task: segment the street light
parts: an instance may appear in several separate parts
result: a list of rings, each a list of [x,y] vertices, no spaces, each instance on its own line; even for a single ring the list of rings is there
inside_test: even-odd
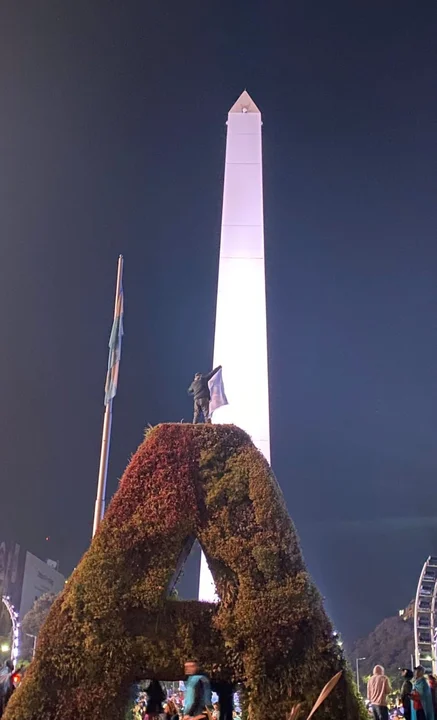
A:
[[[333,636],[338,646],[341,648],[343,647],[343,642],[340,635],[337,631],[333,631]]]
[[[364,660],[367,658],[363,657],[357,657],[356,660],[356,681],[359,694],[360,692],[360,683],[359,666],[359,662]]]

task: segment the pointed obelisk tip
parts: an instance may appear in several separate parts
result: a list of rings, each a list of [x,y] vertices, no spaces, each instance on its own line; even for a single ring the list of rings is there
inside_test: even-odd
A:
[[[248,92],[245,89],[235,103],[231,108],[229,113],[240,113],[244,112],[251,113],[256,113],[261,114],[259,109],[250,96]]]

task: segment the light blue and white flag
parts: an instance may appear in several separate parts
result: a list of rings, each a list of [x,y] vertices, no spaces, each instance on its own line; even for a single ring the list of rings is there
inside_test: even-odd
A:
[[[222,374],[222,369],[219,369],[215,374],[208,382],[210,392],[209,417],[211,418],[215,410],[225,405],[228,405],[228,401],[225,392]]]
[[[124,297],[122,283],[120,280],[120,286],[118,296],[116,302],[116,310],[109,342],[109,351],[108,368],[105,387],[105,397],[104,404],[108,405],[111,400],[115,397],[117,390],[123,332]]]

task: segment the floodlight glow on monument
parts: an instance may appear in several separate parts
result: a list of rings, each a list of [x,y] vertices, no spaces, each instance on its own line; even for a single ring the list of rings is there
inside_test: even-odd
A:
[[[270,454],[267,332],[266,311],[262,163],[262,124],[260,111],[245,90],[228,113],[224,188],[213,367],[222,364],[224,384],[229,405],[219,408],[213,415],[213,423],[233,423],[247,432],[270,463]],[[198,599],[208,601],[216,600],[214,584],[205,558],[202,554]]]
[[[217,409],[212,422],[232,422],[248,432],[256,445],[270,462],[268,375],[263,212],[261,113],[246,91],[229,111],[228,120],[219,273],[213,365],[222,363],[225,388],[230,405]]]

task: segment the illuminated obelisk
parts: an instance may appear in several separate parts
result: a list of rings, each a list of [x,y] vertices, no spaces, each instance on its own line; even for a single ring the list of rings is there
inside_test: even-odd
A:
[[[222,364],[224,384],[229,405],[216,410],[212,419],[216,423],[233,423],[246,431],[270,463],[270,454],[267,330],[266,311],[262,162],[262,123],[260,111],[245,90],[230,110],[228,116],[218,287],[213,366]],[[199,587],[199,600],[211,600],[215,598],[214,584],[205,559],[202,553]]]

